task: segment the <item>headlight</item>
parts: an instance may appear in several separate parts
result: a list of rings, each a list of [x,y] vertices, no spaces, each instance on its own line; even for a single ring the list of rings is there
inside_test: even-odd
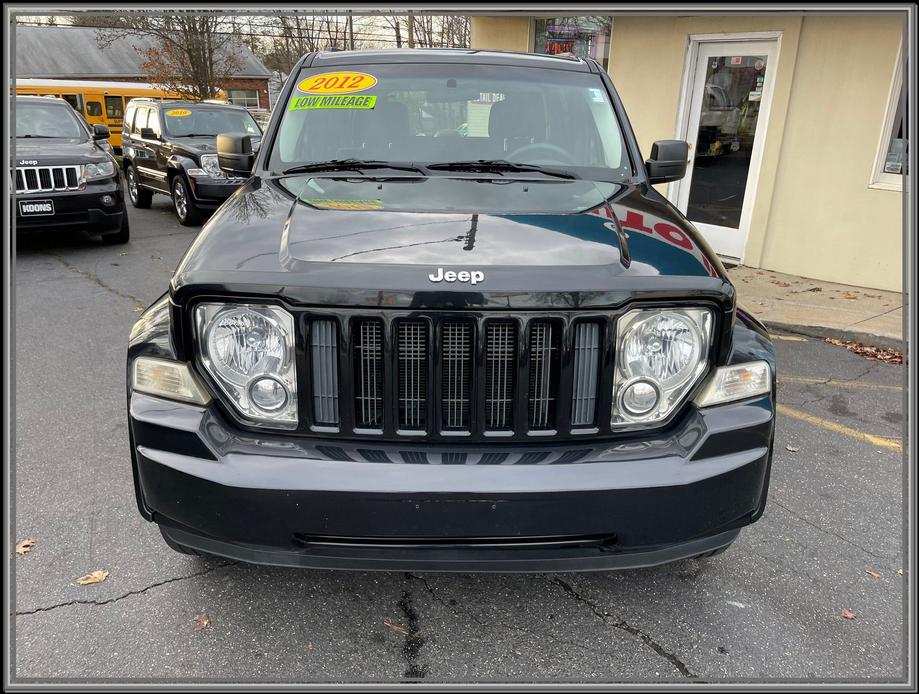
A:
[[[200,156],[200,168],[205,172],[207,176],[214,178],[225,178],[226,174],[219,168],[218,158],[216,154],[205,154]]]
[[[84,177],[87,181],[100,179],[114,176],[115,172],[115,164],[111,161],[104,161],[100,162],[90,163],[84,165]]]
[[[280,307],[249,304],[208,304],[199,304],[194,312],[201,360],[204,367],[243,416],[257,423],[290,428],[296,426],[298,420],[297,405],[294,336],[294,323],[291,315]]]
[[[665,419],[676,407],[705,370],[711,341],[712,315],[708,309],[641,309],[628,312],[617,323],[616,369],[613,387],[613,406],[611,422],[613,426],[626,426],[652,423]]]

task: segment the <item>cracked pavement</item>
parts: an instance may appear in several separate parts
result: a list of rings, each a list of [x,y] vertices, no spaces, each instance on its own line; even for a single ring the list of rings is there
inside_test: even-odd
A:
[[[425,681],[707,681],[765,679],[900,681],[904,676],[903,555],[903,460],[900,453],[780,414],[770,496],[765,515],[722,556],[630,572],[526,575],[324,572],[252,566],[175,554],[136,512],[128,455],[124,393],[124,353],[137,307],[155,301],[196,230],[179,227],[165,197],[157,196],[150,210],[130,210],[133,239],[126,247],[108,247],[83,236],[19,237],[16,267],[15,539],[34,538],[34,549],[15,559],[13,658],[15,680],[83,678],[87,682],[135,678],[260,682]],[[873,362],[816,339],[777,341],[780,375],[799,379],[780,382],[780,401],[817,417],[878,436],[900,437],[903,418],[902,367]],[[111,572],[103,583],[79,587],[75,578],[99,568]],[[194,618],[206,613],[210,625],[196,632]],[[843,607],[857,613],[852,621],[840,617]]]

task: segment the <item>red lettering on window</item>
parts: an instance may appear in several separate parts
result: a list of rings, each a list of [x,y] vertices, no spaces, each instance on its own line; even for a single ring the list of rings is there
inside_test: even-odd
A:
[[[676,245],[688,250],[693,249],[693,244],[686,234],[677,228],[667,223],[659,223],[654,225],[654,231]]]
[[[635,211],[629,210],[626,214],[625,218],[620,222],[622,226],[649,234],[651,234],[652,230],[644,225],[643,216]]]

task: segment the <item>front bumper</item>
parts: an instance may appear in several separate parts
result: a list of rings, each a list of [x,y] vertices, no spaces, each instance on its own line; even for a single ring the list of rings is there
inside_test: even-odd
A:
[[[200,207],[206,209],[213,209],[218,207],[242,185],[245,179],[220,179],[198,176],[188,176],[189,185],[196,204]]]
[[[692,409],[668,430],[603,442],[476,447],[318,440],[268,433],[255,435],[233,428],[213,405],[202,408],[130,393],[130,426],[137,498],[141,513],[179,544],[222,556],[258,563],[323,568],[447,571],[571,571],[649,566],[709,552],[731,543],[740,528],[759,518],[765,505],[773,438],[774,404],[770,396],[702,410]]]
[[[74,229],[86,230],[92,233],[105,233],[120,230],[125,212],[124,200],[119,179],[115,177],[109,181],[88,184],[84,190],[65,192],[52,192],[17,195],[13,203],[16,216],[16,228],[18,232],[39,230]],[[54,207],[54,215],[20,215],[19,200],[52,200]],[[106,194],[115,199],[111,205],[105,205],[101,200]]]

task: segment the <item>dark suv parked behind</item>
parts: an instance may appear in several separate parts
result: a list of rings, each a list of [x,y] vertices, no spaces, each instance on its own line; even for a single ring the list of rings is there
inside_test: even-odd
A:
[[[108,143],[109,132],[106,126],[97,124],[90,128],[65,100],[57,98],[38,96],[17,96],[15,103],[15,148],[10,166],[15,170],[16,224],[17,232],[54,229],[69,230],[83,230],[101,235],[105,243],[127,243],[130,235],[129,226],[118,168]]]
[[[125,113],[123,136],[123,163],[130,200],[135,207],[146,208],[150,206],[154,192],[169,194],[180,223],[187,226],[199,225],[206,212],[216,209],[245,179],[229,177],[218,167],[216,153],[216,137],[218,133],[232,132],[248,135],[257,144],[261,136],[260,128],[245,108],[215,103],[137,98],[130,101]]]

